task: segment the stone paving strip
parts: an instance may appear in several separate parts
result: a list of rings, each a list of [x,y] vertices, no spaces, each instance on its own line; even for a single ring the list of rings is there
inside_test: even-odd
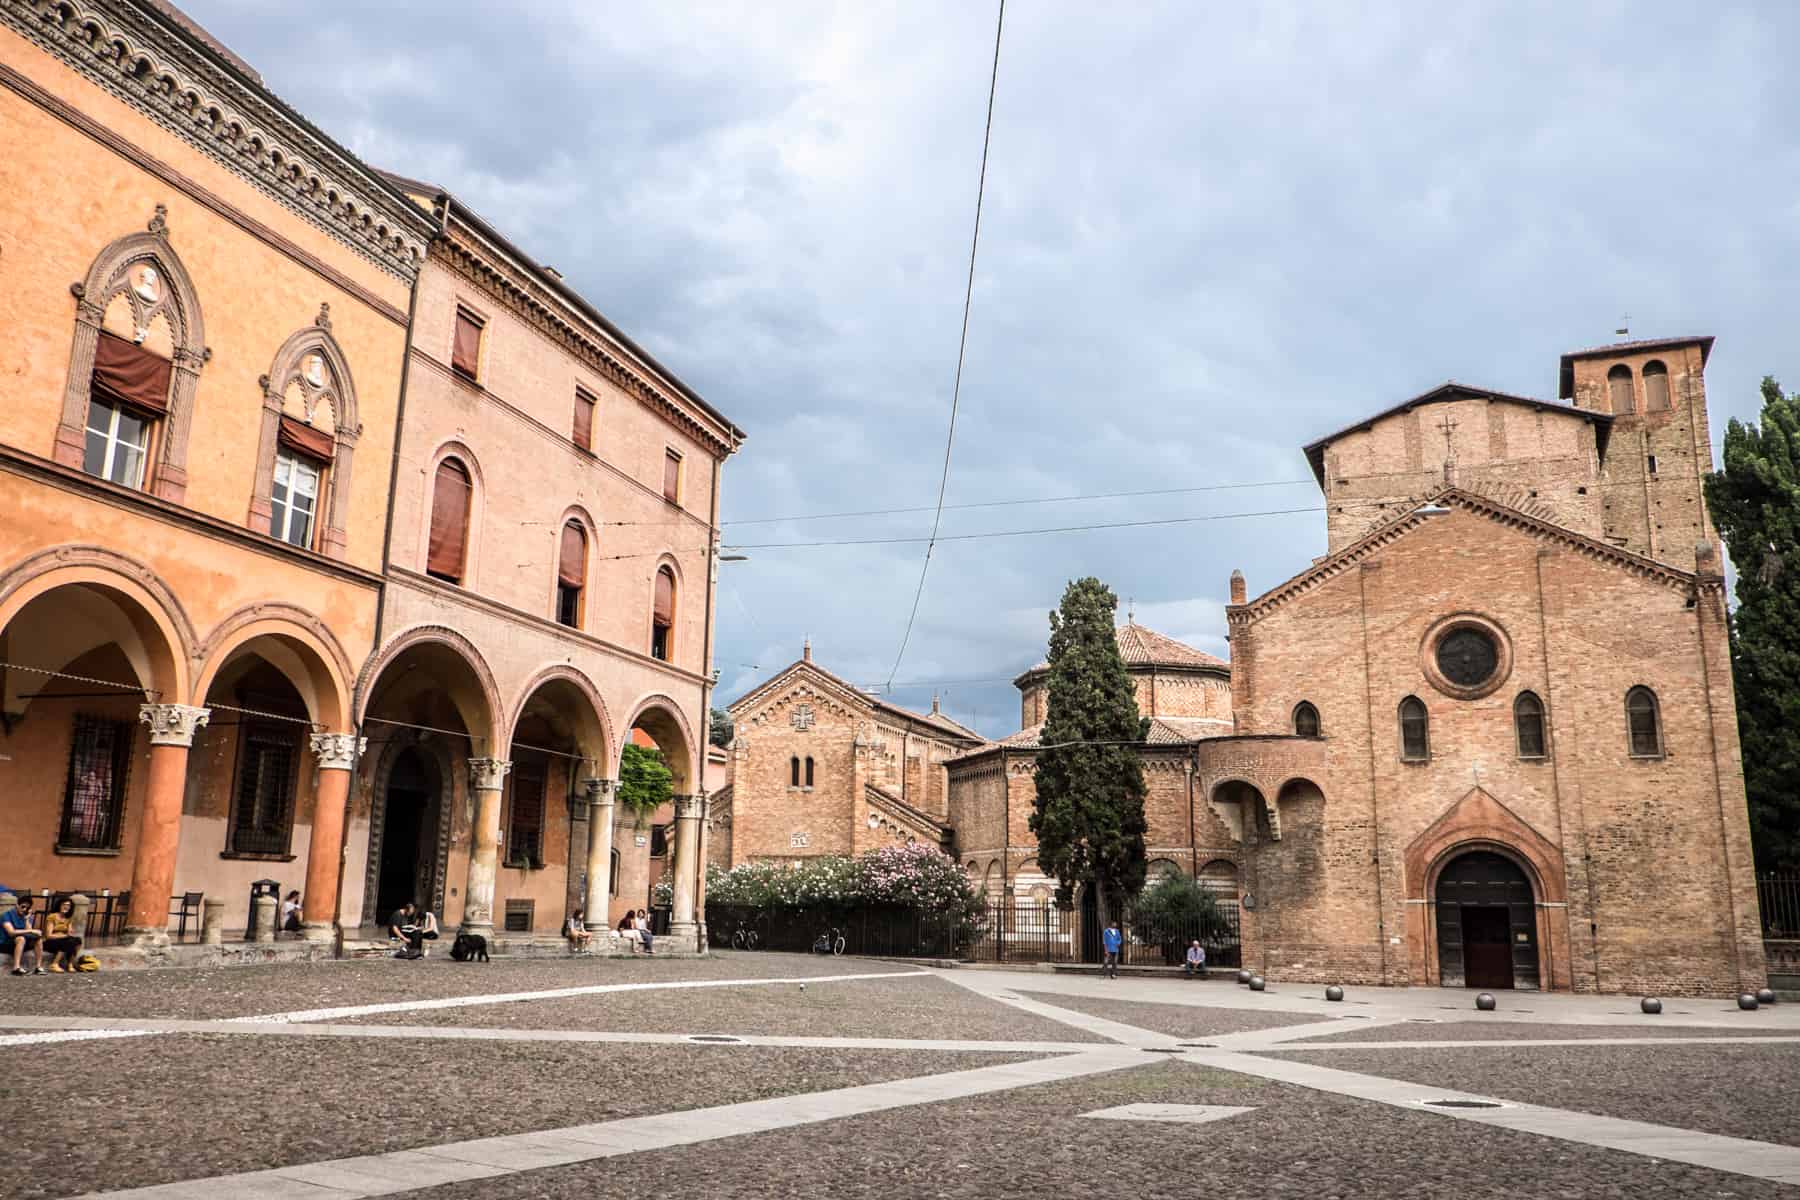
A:
[[[221,1018],[229,1022],[264,1024],[332,1021],[373,1015],[436,1010],[632,992],[813,984],[855,980],[932,977],[930,971],[912,970],[828,975],[800,975],[770,978],[685,980],[599,984],[499,994],[492,993],[416,999]],[[99,1020],[77,1031],[64,1027],[62,1033],[37,1033],[0,1035],[0,1047],[139,1036],[151,1032],[119,1020]],[[24,1015],[0,1015],[0,1026],[13,1027]]]
[[[1079,1054],[828,1091],[454,1143],[388,1154],[360,1156],[303,1165],[87,1195],[136,1200],[346,1200],[397,1193],[464,1180],[486,1180],[526,1171],[758,1133],[1141,1066],[1143,1055],[1124,1049],[1089,1050]]]
[[[139,1036],[153,1033],[361,1039],[688,1045],[930,1051],[1024,1054],[1071,1054],[1096,1049],[1095,1042],[961,1039],[936,1039],[709,1033],[694,1034],[566,1029],[521,1029],[474,1026],[259,1022],[241,1018],[186,1020],[155,1018],[132,1020],[88,1017],[0,1016],[0,1027],[65,1031],[70,1041],[92,1028],[113,1036]],[[56,1034],[37,1035],[55,1041]]]
[[[1493,1126],[1793,1185],[1800,1185],[1800,1148],[1523,1103],[1497,1101],[1493,1097],[1323,1067],[1307,1062],[1232,1053],[1189,1051],[1190,1062],[1397,1107]],[[1458,1107],[1433,1106],[1448,1102]]]

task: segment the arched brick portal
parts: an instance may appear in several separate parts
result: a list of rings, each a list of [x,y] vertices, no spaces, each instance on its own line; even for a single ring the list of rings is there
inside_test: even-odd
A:
[[[1500,801],[1479,787],[1472,789],[1408,845],[1405,855],[1405,926],[1411,978],[1427,986],[1440,985],[1436,900],[1438,880],[1453,861],[1472,851],[1493,851],[1518,866],[1531,885],[1535,907],[1540,986],[1550,990],[1569,990],[1573,984],[1564,860],[1557,848]]]

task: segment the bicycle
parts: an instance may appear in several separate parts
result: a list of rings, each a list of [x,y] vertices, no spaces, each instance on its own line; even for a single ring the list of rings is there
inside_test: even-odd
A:
[[[845,952],[846,944],[846,938],[838,927],[831,927],[828,932],[822,932],[814,943],[812,949],[814,953],[825,954],[840,956]]]
[[[730,937],[730,945],[735,950],[753,951],[758,948],[759,938],[756,931],[740,921]]]

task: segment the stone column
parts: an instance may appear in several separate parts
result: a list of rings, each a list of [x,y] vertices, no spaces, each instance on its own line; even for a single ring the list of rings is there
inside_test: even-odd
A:
[[[468,760],[470,786],[475,812],[471,835],[471,849],[461,930],[489,938],[493,936],[493,909],[497,862],[502,788],[511,766],[509,761],[490,758],[472,758]]]
[[[673,797],[676,833],[673,860],[673,887],[670,936],[691,950],[695,948],[697,933],[695,873],[694,869],[699,853],[699,828],[704,802],[700,795],[686,795]]]
[[[153,703],[140,706],[140,722],[149,726],[151,744],[148,776],[143,803],[144,810],[133,866],[131,899],[125,927],[129,939],[141,945],[166,945],[169,904],[174,881],[188,754],[196,733],[210,721],[209,709],[176,704]]]
[[[587,850],[586,887],[583,904],[587,927],[602,932],[610,930],[611,867],[616,781],[595,778],[585,781],[589,836]]]
[[[351,774],[368,740],[351,733],[314,733],[310,740],[318,773],[302,909],[302,935],[307,941],[329,942],[333,937],[343,853],[343,840]]]

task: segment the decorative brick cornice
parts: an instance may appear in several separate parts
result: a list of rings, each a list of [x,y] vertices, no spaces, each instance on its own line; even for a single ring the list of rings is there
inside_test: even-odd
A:
[[[152,11],[121,0],[0,0],[0,20],[83,76],[202,151],[253,186],[392,275],[409,283],[417,276],[432,229],[429,218],[293,110]]]
[[[461,230],[453,224],[447,238],[431,243],[431,255],[460,276],[465,277],[520,318],[629,395],[642,402],[721,459],[736,451],[736,436],[700,419],[608,339],[592,331],[547,289],[524,272],[510,269],[507,264],[460,236]]]
[[[1707,583],[1693,574],[1565,528],[1540,516],[1514,509],[1496,500],[1454,487],[1439,487],[1420,500],[1420,507],[1430,504],[1462,508],[1594,560],[1603,561],[1686,594]],[[1289,601],[1360,565],[1436,516],[1422,514],[1416,508],[1371,531],[1367,535],[1243,605],[1231,605],[1225,608],[1229,627],[1243,628]]]

